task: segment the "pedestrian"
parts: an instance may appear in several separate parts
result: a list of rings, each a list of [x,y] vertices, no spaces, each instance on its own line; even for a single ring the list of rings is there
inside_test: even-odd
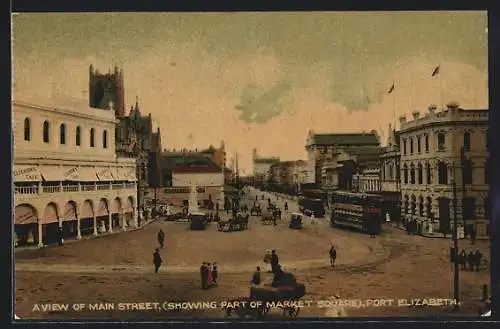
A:
[[[154,253],[153,254],[153,262],[155,270],[155,273],[158,273],[160,267],[163,262],[161,256],[159,252],[159,248],[156,248]]]
[[[478,250],[477,249],[474,255],[474,260],[476,271],[477,272],[479,271],[482,259],[482,253]]]
[[[469,268],[470,271],[474,271],[475,260],[475,256],[473,252],[471,251],[470,251],[467,256],[467,261]]]
[[[452,264],[456,261],[458,261],[457,256],[457,250],[452,246],[450,246],[450,263]]]
[[[288,210],[288,204],[289,203],[285,202],[284,208],[287,213]]]
[[[334,266],[337,255],[336,249],[332,244],[331,247],[329,251],[330,262],[332,269]]]
[[[160,248],[164,249],[164,244],[165,234],[162,229],[160,229],[157,236],[158,242],[160,246]]]
[[[271,267],[272,273],[276,273],[275,272],[279,263],[279,258],[276,252],[277,251],[273,249],[271,253]]]
[[[474,228],[473,228],[470,233],[471,244],[474,245],[475,245],[476,237],[476,232]]]
[[[266,264],[271,264],[272,257],[271,252],[270,250],[266,250],[266,251],[263,261]],[[267,272],[272,272],[272,270],[271,270]]]
[[[62,246],[64,242],[63,233],[62,227],[58,227],[57,234],[57,240],[59,245]]]
[[[260,285],[261,281],[261,270],[259,265],[258,267],[257,265],[256,270],[253,274],[252,278],[251,283],[255,285]]]
[[[214,286],[217,286],[218,272],[218,267],[216,262],[213,263],[212,272],[212,277]]]
[[[464,249],[463,248],[458,257],[458,264],[461,266],[462,270],[466,270],[467,256],[467,255]]]
[[[206,288],[206,263],[204,262],[203,261],[200,267],[200,273],[201,287],[204,291]]]
[[[211,263],[207,263],[206,268],[207,277],[206,278],[206,287],[207,289],[213,287],[214,285],[213,277],[212,272]]]

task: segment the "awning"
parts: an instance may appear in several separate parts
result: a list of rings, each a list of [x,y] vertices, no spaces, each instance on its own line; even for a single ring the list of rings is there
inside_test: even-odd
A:
[[[14,211],[15,215],[15,225],[31,224],[36,223],[37,223],[38,219],[36,213],[36,212],[33,208],[28,205],[20,205],[16,207]]]
[[[67,181],[79,181],[80,179],[80,172],[79,167],[75,167],[77,166],[74,167],[66,168],[62,170],[62,175],[64,180]]]
[[[110,168],[97,168],[96,171],[97,176],[100,181],[113,181],[114,179],[113,175]]]
[[[98,180],[95,168],[91,167],[80,167],[79,172],[79,177],[80,181],[89,182],[93,182]]]
[[[13,176],[14,182],[33,182],[42,181],[41,170],[40,172],[40,167],[36,165],[14,165],[13,172]]]
[[[45,166],[41,169],[43,180],[48,182],[49,181],[51,182],[64,181],[62,172],[61,167],[57,166]]]

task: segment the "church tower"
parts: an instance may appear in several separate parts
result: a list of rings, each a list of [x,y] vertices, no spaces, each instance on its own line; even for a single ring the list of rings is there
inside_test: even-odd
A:
[[[116,65],[113,70],[115,71],[102,74],[91,64],[89,68],[89,106],[95,108],[106,110],[109,109],[109,103],[112,102],[116,117],[121,117],[125,116],[124,87],[123,69],[119,69]]]

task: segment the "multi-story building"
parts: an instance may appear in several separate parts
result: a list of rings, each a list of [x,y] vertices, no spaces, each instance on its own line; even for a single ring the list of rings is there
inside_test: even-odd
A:
[[[43,97],[15,92],[13,96],[14,198],[14,228],[20,245],[33,243],[41,246],[56,242],[57,231],[62,228],[65,239],[78,238],[87,234],[93,235],[138,225],[137,205],[136,162],[135,158],[121,158],[116,155],[114,131],[117,123],[114,111],[88,107],[87,100],[77,100],[61,96]]]
[[[394,130],[390,124],[389,126],[387,145],[383,147],[380,157],[380,193],[383,198],[383,206],[385,213],[388,213],[391,220],[399,224],[401,212],[400,210],[401,204],[400,173],[400,156],[399,133]]]
[[[308,174],[310,182],[328,189],[352,189],[352,179],[354,174],[366,168],[373,167],[377,165],[380,152],[380,144],[379,137],[376,131],[368,133],[349,133],[317,134],[310,130],[307,140],[306,147],[308,158],[309,172]]]
[[[356,173],[353,178],[353,189],[360,192],[377,194],[381,192],[380,175],[380,168],[368,168],[363,170],[359,173]]]
[[[254,179],[257,184],[266,184],[269,182],[271,166],[280,162],[279,157],[261,157],[257,155],[257,150],[253,149],[252,155],[253,163],[253,173]]]
[[[272,165],[270,169],[270,181],[273,186],[281,191],[285,191],[289,193],[297,192],[297,187],[299,183],[303,180],[304,173],[306,173],[306,169],[307,162],[303,160],[295,160],[291,161],[282,161],[278,163]]]
[[[473,229],[480,235],[486,235],[490,229],[486,213],[489,204],[486,165],[488,154],[486,137],[488,124],[488,110],[463,110],[456,104],[451,103],[442,111],[437,112],[435,106],[429,107],[429,111],[422,118],[418,111],[413,112],[413,120],[407,121],[405,116],[400,117],[400,132],[402,215],[405,220],[417,220],[424,231],[431,226],[435,230],[446,231],[450,230],[453,219],[457,218],[459,225],[463,225],[467,234]],[[453,209],[455,199],[457,207]]]
[[[198,152],[191,152],[187,150],[183,152],[165,152],[162,154],[163,168],[165,178],[164,181],[169,183],[169,185],[160,189],[157,193],[157,199],[179,206],[188,204],[189,194],[193,185],[197,188],[199,202],[205,207],[209,207],[210,204],[217,204],[222,205],[225,200],[224,181],[224,168],[220,167],[212,158]]]

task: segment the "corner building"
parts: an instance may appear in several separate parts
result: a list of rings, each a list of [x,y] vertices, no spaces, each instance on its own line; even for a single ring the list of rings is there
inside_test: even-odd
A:
[[[56,243],[58,227],[63,228],[64,239],[79,238],[85,235],[97,235],[118,230],[124,230],[132,226],[137,226],[136,185],[136,158],[120,158],[116,156],[114,134],[117,122],[113,109],[106,110],[88,107],[87,100],[76,100],[61,96],[43,97],[18,93],[13,93],[13,129],[14,163],[13,167],[14,213],[14,227],[19,245],[35,244],[41,246]]]
[[[479,237],[489,234],[490,227],[488,211],[489,207],[488,191],[489,191],[486,165],[488,154],[486,138],[488,125],[488,110],[466,110],[459,108],[458,104],[448,104],[446,109],[438,112],[433,105],[423,117],[416,111],[412,113],[413,120],[407,121],[405,116],[400,116],[400,143],[401,169],[402,219],[406,221],[415,220],[420,224],[419,229],[425,232],[430,230],[444,232],[450,232],[453,226],[453,220],[456,216],[459,226],[464,227],[466,235],[474,229]],[[454,197],[453,188],[454,183],[456,187],[456,209],[454,209]]]

